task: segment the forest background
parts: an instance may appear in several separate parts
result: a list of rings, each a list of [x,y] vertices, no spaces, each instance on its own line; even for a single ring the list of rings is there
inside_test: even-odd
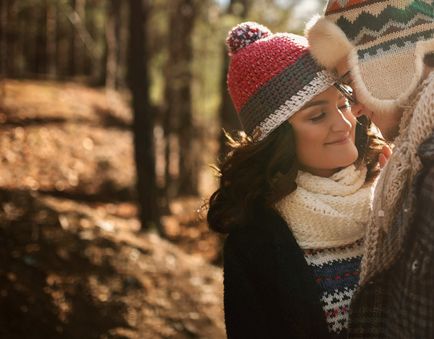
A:
[[[208,231],[205,219],[207,200],[218,183],[213,168],[227,151],[222,130],[235,133],[240,127],[226,88],[228,58],[224,43],[228,30],[241,21],[258,21],[274,31],[302,33],[306,21],[325,5],[322,0],[1,0],[0,8],[0,338],[224,338],[222,302],[221,237]]]

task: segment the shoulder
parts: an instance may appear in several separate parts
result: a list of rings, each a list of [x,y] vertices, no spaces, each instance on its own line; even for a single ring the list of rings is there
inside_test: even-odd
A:
[[[275,250],[280,247],[285,243],[284,247],[291,251],[291,247],[297,246],[292,234],[286,222],[273,210],[269,208],[264,208],[258,210],[253,213],[249,223],[237,227],[230,232],[227,237],[224,244],[224,253],[225,259],[229,259],[236,255],[237,260],[246,260],[250,262],[255,262],[264,258],[275,255]]]
[[[269,208],[261,208],[251,213],[250,221],[242,225],[239,225],[231,230],[226,239],[225,243],[225,247],[237,246],[242,248],[247,247],[251,248],[255,245],[264,245],[272,243],[276,233],[281,233],[287,226],[283,220],[276,212]]]
[[[418,176],[417,183],[417,190],[419,191],[419,195],[424,201],[430,200],[432,206],[434,203],[434,132],[418,147],[418,155],[421,160],[423,167],[421,171]]]
[[[433,164],[434,162],[434,130],[433,133],[419,146],[418,150],[418,154],[421,160],[425,167]]]
[[[415,190],[417,197],[418,201],[417,205],[419,211],[424,211],[423,215],[424,214],[431,216],[427,219],[432,219],[434,210],[432,207],[434,206],[434,133],[432,133],[430,137],[429,137],[419,146],[418,153],[419,156],[423,165],[422,170],[418,174],[416,179]],[[429,222],[434,226],[434,219]]]

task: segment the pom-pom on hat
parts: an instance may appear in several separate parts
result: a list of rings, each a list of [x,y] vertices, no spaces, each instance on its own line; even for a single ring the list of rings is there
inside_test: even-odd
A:
[[[333,85],[335,80],[331,74],[320,67],[309,54],[306,38],[297,35],[288,33],[271,33],[269,29],[255,22],[245,22],[233,28],[229,33],[226,42],[231,59],[227,77],[228,89],[237,112],[244,131],[256,141],[263,139],[300,109],[315,96]]]
[[[306,34],[309,41],[312,54],[319,63],[329,69],[333,69],[342,58],[347,58],[352,75],[353,81],[352,85],[356,90],[358,99],[371,110],[378,112],[390,112],[406,102],[416,88],[420,81],[423,73],[423,59],[426,54],[434,52],[434,3],[430,0],[329,0],[325,10],[324,17],[316,17],[307,25]]]
[[[230,56],[237,51],[258,40],[266,37],[272,34],[270,30],[266,27],[257,23],[253,22],[246,22],[239,25],[232,29],[226,40],[226,44],[228,48]]]

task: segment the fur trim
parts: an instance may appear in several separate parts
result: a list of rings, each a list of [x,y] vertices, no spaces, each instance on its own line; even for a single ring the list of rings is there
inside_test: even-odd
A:
[[[327,19],[318,15],[312,18],[307,24],[305,30],[305,35],[309,42],[310,52],[319,64],[330,70],[334,69],[340,60],[347,56],[355,47],[350,43],[345,34],[339,27]]]

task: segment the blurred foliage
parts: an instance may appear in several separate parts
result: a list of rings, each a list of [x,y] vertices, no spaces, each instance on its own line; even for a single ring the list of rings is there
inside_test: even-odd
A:
[[[81,18],[92,40],[92,53],[86,49],[82,39],[76,39],[76,44],[73,48],[81,50],[86,61],[82,74],[74,74],[68,68],[72,61],[64,60],[71,57],[71,39],[79,33],[67,17],[68,10],[74,7],[75,0],[16,0],[9,2],[8,9],[11,16],[7,24],[7,35],[20,46],[14,55],[14,66],[18,71],[17,77],[30,77],[36,73],[46,72],[48,67],[35,68],[31,63],[35,61],[30,56],[36,52],[30,50],[43,47],[31,41],[39,42],[45,40],[46,28],[44,22],[48,5],[57,9],[56,25],[57,45],[57,79],[64,79],[67,75],[91,77],[92,73],[100,72],[97,78],[103,77],[104,65],[100,66],[101,70],[96,70],[91,60],[96,58],[97,63],[103,64],[106,50],[105,34],[109,1],[85,0],[85,18]],[[197,22],[193,37],[194,48],[193,69],[194,74],[193,89],[193,107],[196,119],[208,121],[215,116],[220,100],[219,86],[222,74],[221,69],[224,43],[228,30],[239,22],[243,8],[238,3],[228,12],[229,1],[215,0],[202,0],[200,15],[196,17]],[[149,10],[148,37],[150,54],[148,58],[152,85],[150,91],[151,101],[154,106],[161,107],[164,99],[164,68],[168,60],[168,9],[171,4],[169,0],[148,0]],[[303,21],[294,28],[294,8],[301,5],[301,0],[263,0],[252,2],[246,20],[258,21],[267,26],[273,31],[286,31],[291,27],[294,32],[301,33]],[[118,73],[125,74],[127,59],[118,68]],[[122,13],[121,20],[124,27],[127,23],[127,13]],[[318,8],[324,4],[325,0],[314,0]],[[125,44],[128,37],[122,36],[120,43]],[[122,1],[124,7],[128,2]],[[24,40],[30,40],[27,45]],[[44,51],[37,53],[44,55]]]

